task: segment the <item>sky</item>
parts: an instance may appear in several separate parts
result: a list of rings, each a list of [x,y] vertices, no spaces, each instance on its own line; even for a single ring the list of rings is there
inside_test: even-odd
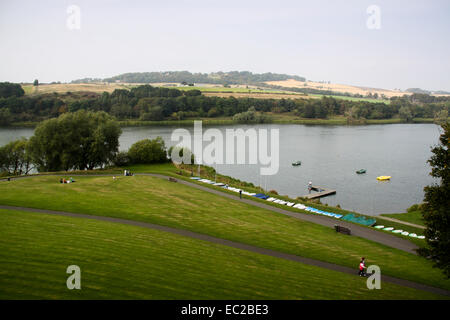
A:
[[[176,0],[164,1],[112,0],[84,1],[78,0],[40,1],[0,0],[0,81],[31,82],[38,78],[40,82],[65,81],[88,77],[103,78],[129,72],[140,72],[185,70],[193,72],[242,71],[284,73],[303,76],[310,80],[389,89],[418,87],[430,90],[450,90],[450,1],[434,1],[318,0],[314,1],[262,0],[255,1]],[[379,11],[367,11],[374,5]]]

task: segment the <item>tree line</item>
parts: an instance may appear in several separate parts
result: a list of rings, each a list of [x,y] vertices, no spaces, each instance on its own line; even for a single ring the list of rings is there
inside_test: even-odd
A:
[[[325,96],[320,99],[265,99],[204,96],[199,90],[182,91],[175,88],[155,87],[148,85],[141,85],[128,90],[124,89],[117,89],[110,93],[104,92],[103,94],[89,93],[44,94],[42,95],[24,96],[18,93],[0,96],[0,125],[6,125],[15,122],[38,121],[56,117],[67,112],[75,112],[79,110],[96,111],[103,111],[121,120],[142,120],[147,121],[180,120],[191,118],[202,118],[233,117],[241,122],[248,118],[250,123],[255,121],[254,117],[246,112],[253,111],[259,113],[290,113],[302,118],[317,119],[324,119],[335,116],[345,116],[350,119],[390,119],[396,117],[400,117],[407,121],[417,118],[433,118],[437,115],[445,116],[450,108],[450,99],[446,97],[438,97],[416,94],[409,96],[391,99],[390,104],[380,102],[354,101],[333,98]],[[268,122],[268,117],[262,117],[260,122]]]
[[[153,140],[147,139],[134,143],[127,152],[119,152],[119,138],[122,132],[116,120],[105,112],[96,112],[81,110],[73,113],[66,113],[56,118],[44,121],[37,126],[33,136],[29,139],[22,138],[11,142],[4,146],[0,147],[0,175],[19,175],[28,174],[34,170],[40,172],[80,170],[90,170],[112,165],[120,166],[134,164],[164,163],[170,160],[163,140],[159,137]]]
[[[181,83],[185,82],[190,83],[226,84],[254,84],[267,81],[281,81],[289,79],[294,79],[298,81],[303,81],[307,80],[303,77],[292,75],[272,73],[267,73],[257,74],[247,71],[213,72],[215,73],[193,73],[186,71],[169,71],[165,72],[143,72],[127,73],[100,80],[105,82],[144,83],[155,83],[168,82]],[[85,83],[87,79],[72,80],[72,83]],[[98,81],[101,79],[92,79],[92,81]]]

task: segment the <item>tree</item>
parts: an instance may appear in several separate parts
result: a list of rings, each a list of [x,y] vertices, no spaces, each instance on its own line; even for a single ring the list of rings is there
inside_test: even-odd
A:
[[[425,194],[424,203],[422,207],[423,217],[426,227],[425,234],[428,247],[419,249],[419,253],[428,257],[434,261],[436,267],[441,268],[446,276],[450,278],[450,147],[450,123],[448,122],[442,125],[443,131],[440,137],[440,144],[432,148],[432,155],[428,162],[432,168],[430,175],[440,180],[439,184],[424,187]]]
[[[81,170],[88,169],[92,169],[103,166],[110,163],[118,151],[121,130],[117,122],[110,116],[104,112],[93,112],[82,110],[73,113],[65,113],[57,118],[44,121],[36,128],[34,136],[30,138],[30,154],[39,171],[52,171],[77,169]]]
[[[128,152],[128,156],[131,164],[142,164],[163,163],[168,161],[167,156],[164,140],[160,137],[158,137],[152,140],[150,139],[145,139],[137,142],[133,144],[130,148]]]
[[[448,115],[449,115],[447,110],[444,109],[436,113],[434,118],[434,122],[440,125],[441,125],[448,121]]]
[[[412,113],[409,107],[403,106],[399,109],[399,114],[400,118],[404,119],[407,123],[408,122],[412,121],[413,117]]]
[[[16,97],[20,97],[24,95],[25,93],[23,89],[20,84],[5,82],[0,82],[0,98],[6,98],[14,96]]]
[[[28,151],[28,145],[29,141],[24,138],[11,142],[6,145],[0,148],[0,172],[2,172],[13,175],[18,175],[27,174],[31,171],[33,167],[31,162],[31,158]]]
[[[159,106],[154,106],[150,108],[148,112],[142,114],[140,118],[141,120],[148,121],[159,121],[164,119],[164,114],[163,116],[162,108]]]
[[[38,86],[39,84],[39,83],[38,79],[35,79],[33,83],[33,86]]]
[[[9,109],[7,108],[1,108],[0,111],[0,125],[8,125],[12,122],[13,118],[11,113]]]

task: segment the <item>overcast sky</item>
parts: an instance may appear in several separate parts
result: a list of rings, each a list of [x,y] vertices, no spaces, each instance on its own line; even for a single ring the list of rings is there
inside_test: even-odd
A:
[[[450,91],[450,1],[387,1],[363,0],[335,1],[266,0],[251,1],[177,0],[163,1],[111,0],[87,1],[75,0],[46,1],[0,0],[0,81],[30,82],[37,78],[40,82],[67,81],[87,77],[107,77],[127,72],[186,70],[193,72],[240,71],[287,73],[304,76],[308,79],[382,88],[401,88],[420,87],[425,89]],[[380,7],[380,29],[367,28],[367,20],[372,16],[366,12],[370,4]],[[75,15],[66,12],[72,4],[80,8],[80,29],[74,28]]]

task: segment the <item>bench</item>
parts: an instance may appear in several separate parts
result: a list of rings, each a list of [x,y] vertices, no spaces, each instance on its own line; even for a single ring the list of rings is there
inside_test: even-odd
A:
[[[351,230],[348,228],[337,225],[334,226],[334,227],[336,231],[337,232],[348,235],[351,235]]]
[[[177,182],[177,179],[173,178],[174,177],[169,177],[168,181],[169,180],[171,182]]]

